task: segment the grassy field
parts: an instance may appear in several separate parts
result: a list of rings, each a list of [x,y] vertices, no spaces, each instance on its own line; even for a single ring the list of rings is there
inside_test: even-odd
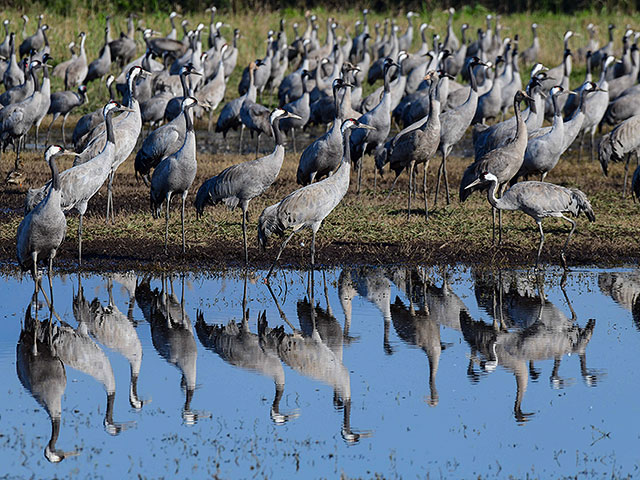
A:
[[[536,226],[532,219],[520,213],[506,213],[504,244],[498,248],[491,244],[491,214],[485,195],[474,194],[465,204],[458,203],[457,190],[462,172],[470,160],[471,145],[469,136],[454,152],[450,162],[450,177],[453,203],[446,207],[432,205],[434,177],[440,159],[433,160],[429,168],[430,220],[425,224],[421,196],[413,204],[415,208],[410,220],[406,220],[407,178],[403,175],[394,194],[387,200],[386,195],[392,179],[387,177],[373,190],[372,159],[366,158],[364,190],[360,197],[350,192],[340,206],[328,217],[319,234],[318,262],[329,264],[343,263],[435,262],[528,265],[533,263],[538,239]],[[570,264],[616,264],[638,260],[640,256],[638,217],[640,208],[629,199],[622,199],[622,166],[613,165],[609,178],[604,178],[597,162],[578,162],[575,150],[570,150],[548,177],[548,181],[582,189],[591,199],[597,218],[593,225],[581,218],[567,256]],[[104,223],[105,192],[101,191],[92,201],[86,218],[83,248],[88,268],[112,268],[119,264],[155,268],[169,268],[163,252],[164,220],[153,221],[149,212],[148,189],[133,177],[133,163],[130,159],[119,168],[115,183],[116,222],[113,226]],[[205,132],[199,132],[198,176],[189,199],[187,218],[188,253],[184,258],[179,254],[179,210],[175,199],[171,230],[171,266],[223,266],[241,263],[242,250],[240,214],[218,207],[208,210],[203,221],[197,221],[191,203],[201,182],[232,164],[252,157],[218,153],[218,147]],[[568,27],[582,33],[587,22],[596,21],[604,34],[608,21],[614,21],[621,27],[635,19],[621,15],[598,15],[585,13],[571,16],[534,14],[503,17],[504,36],[519,34],[523,48],[530,44],[530,22],[539,22],[543,49],[542,62],[552,66],[560,62],[562,34]],[[0,259],[15,259],[15,232],[22,215],[22,202],[27,187],[40,185],[47,180],[49,173],[40,153],[26,153],[24,157],[28,175],[21,187],[0,186],[0,204],[4,213],[0,219]],[[71,18],[45,14],[45,21],[51,25],[50,37],[55,60],[65,60],[66,45],[81,30],[91,31],[87,43],[90,59],[94,58],[102,42],[104,12],[87,8]],[[251,59],[264,54],[264,39],[268,29],[278,27],[279,13],[262,12],[258,15],[228,16],[222,12],[218,17],[243,32],[239,65],[229,84],[226,97],[234,98],[241,67]],[[250,255],[253,263],[266,266],[275,254],[273,245],[265,254],[259,251],[255,235],[257,218],[264,207],[277,201],[297,187],[294,180],[299,156],[288,153],[280,176],[271,189],[250,204]],[[567,225],[552,219],[545,221],[547,235],[543,256],[545,262],[559,263],[559,251],[568,231]],[[296,236],[283,255],[284,263],[307,264],[309,231]],[[71,215],[67,240],[59,254],[62,266],[74,267],[77,218]],[[466,10],[456,15],[455,28],[466,22],[475,27],[484,25],[484,11]],[[90,88],[90,104],[81,108],[78,114],[99,106],[105,99],[104,88],[95,83]],[[166,16],[147,14],[139,19],[141,24],[162,31],[168,31]],[[444,31],[446,15],[440,12],[422,12],[420,20],[429,22],[440,32]],[[350,25],[359,17],[359,11],[334,14],[339,22]],[[4,175],[13,166],[13,153],[5,153],[0,164],[0,174]],[[289,29],[294,20],[301,21],[303,11],[285,11]],[[124,16],[116,14],[113,18],[114,37],[124,25]],[[209,23],[205,12],[198,16],[188,16],[191,23]],[[4,11],[15,27],[22,11]],[[585,69],[576,64],[573,85],[580,82]],[[29,32],[33,32],[37,11],[26,11],[30,17]],[[587,39],[579,37],[573,40],[575,50]],[[322,23],[329,13],[317,11]],[[372,22],[381,20],[384,15],[373,15]],[[75,122],[69,118],[68,136]],[[61,88],[56,79],[53,90]],[[238,145],[235,136],[230,144]],[[231,30],[224,33],[230,39]]]

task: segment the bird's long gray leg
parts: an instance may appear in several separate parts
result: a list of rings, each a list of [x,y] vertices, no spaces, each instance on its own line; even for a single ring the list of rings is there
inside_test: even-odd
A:
[[[238,152],[240,155],[242,152],[242,151],[243,141],[242,143],[243,138],[244,128],[245,128],[244,124],[241,125],[240,136],[240,140]]]
[[[365,142],[363,147],[362,154],[362,155],[359,160],[358,169],[358,182],[357,193],[359,196],[361,189],[362,172],[364,159],[366,153],[367,143]]]
[[[423,174],[423,194],[424,198],[425,216],[425,221],[428,221],[428,210],[427,189],[427,177],[428,163],[428,159],[427,162],[425,162]]]
[[[213,109],[210,109],[209,111],[208,128],[208,133],[211,133],[212,127]]]
[[[259,155],[259,151],[260,139],[261,133],[259,132],[257,136],[256,146],[256,150],[255,155],[257,159]]]
[[[415,161],[412,160],[410,164],[409,171],[410,182],[409,183],[408,208],[407,217],[408,220],[410,218],[411,208],[411,200],[413,185],[413,173],[415,165]]]
[[[31,257],[32,255],[32,263],[33,261],[32,270],[32,277],[34,281],[35,292],[36,296],[36,305],[37,303],[38,285],[37,264],[37,258],[38,254],[37,251],[33,251]]]
[[[78,234],[78,264],[81,265],[82,261],[82,234],[83,220],[83,216],[82,213],[79,217]]]
[[[566,261],[565,252],[568,246],[570,240],[576,228],[576,222],[570,218],[563,215],[561,215],[561,217],[571,223],[572,226],[568,236],[561,252],[561,258],[563,266],[564,269],[567,270],[567,265]]]
[[[385,200],[388,200],[395,187],[400,175],[396,175],[396,177],[393,182],[391,187]]]
[[[597,126],[594,126],[591,131],[590,134],[591,138],[590,147],[590,160],[592,163],[594,159],[595,141],[595,135]]]
[[[586,133],[586,130],[583,130],[580,135],[579,149],[578,152],[578,159],[579,163],[581,161],[583,144],[584,141],[584,137]]]
[[[440,183],[442,175],[445,156],[444,151],[442,153],[442,161],[438,170],[438,174],[436,184],[434,200],[434,206],[438,205],[437,204],[440,186]]]
[[[495,221],[496,211],[495,207],[492,206],[492,245],[495,245]]]
[[[48,278],[49,282],[50,292],[51,305],[53,306],[53,297],[52,276],[52,268],[53,258],[55,255],[55,249],[52,251],[49,256],[48,269]]]
[[[544,234],[541,220],[540,220],[536,223],[538,223],[540,234],[540,242],[537,253],[536,266],[536,270],[537,268],[538,270],[540,257],[544,242]]]
[[[626,198],[627,185],[627,181],[630,162],[632,153],[628,153],[630,154],[627,154],[627,158],[625,166],[625,171],[623,185],[623,198]]]
[[[248,260],[248,255],[247,232],[247,228],[246,224],[247,218],[247,207],[243,205],[242,208],[242,221],[243,237],[243,241],[245,261],[245,265],[248,266],[249,261]]]
[[[110,211],[111,213],[112,224],[114,220],[113,217],[114,217],[112,197],[112,186],[115,172],[112,170],[109,175],[107,187],[108,191],[107,202],[106,221],[108,224],[109,218]]]
[[[499,227],[498,241],[498,245],[501,245],[502,243],[502,210],[500,209],[498,209]]]
[[[314,268],[315,264],[315,247],[316,233],[316,229],[312,227],[312,233],[311,252],[311,265],[312,269]]]
[[[168,240],[169,218],[169,209],[172,192],[168,192],[166,196],[166,204],[165,225],[165,243],[164,247],[165,251],[165,254],[168,254]]]
[[[448,154],[445,154],[443,158],[443,170],[445,186],[446,198],[447,205],[450,205],[450,193],[449,184],[448,180],[447,167],[446,163]]]
[[[66,141],[65,130],[66,120],[69,114],[69,112],[67,112],[63,117],[62,127],[62,131],[63,147],[67,148],[66,147]]]
[[[185,227],[185,221],[184,223],[185,215],[185,206],[186,198],[188,194],[188,190],[185,190],[182,195],[181,215],[182,237],[182,253],[185,254],[186,252],[186,248]]]
[[[293,236],[295,234],[294,230],[283,242],[277,255],[275,260],[274,261],[265,278],[267,282],[269,278],[272,273],[275,266],[279,260],[282,253],[287,244]]]

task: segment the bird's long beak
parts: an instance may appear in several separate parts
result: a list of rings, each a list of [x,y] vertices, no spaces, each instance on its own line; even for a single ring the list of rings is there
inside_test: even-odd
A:
[[[367,124],[364,124],[360,123],[357,128],[360,128],[368,130],[376,130],[376,128]]]
[[[134,112],[135,110],[131,108],[123,106],[119,109],[119,110],[123,112]]]
[[[302,118],[298,115],[290,112],[289,111],[285,117],[286,118],[291,118],[301,120]]]
[[[466,187],[464,188],[467,189],[471,188],[482,183],[482,180],[478,178]]]
[[[59,153],[73,156],[78,157],[81,155],[75,152],[70,150],[65,149],[61,152]]]
[[[598,86],[595,90],[595,91],[608,92],[608,90],[607,89],[603,89],[599,87]]]

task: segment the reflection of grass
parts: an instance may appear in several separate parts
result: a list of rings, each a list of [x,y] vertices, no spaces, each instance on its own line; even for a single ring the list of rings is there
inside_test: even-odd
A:
[[[318,237],[320,261],[328,263],[355,261],[363,262],[430,261],[531,264],[534,258],[538,235],[535,223],[523,213],[504,212],[505,232],[502,248],[491,247],[491,214],[485,195],[475,194],[463,205],[457,201],[457,188],[463,171],[469,160],[454,156],[449,164],[453,201],[449,207],[432,207],[429,223],[424,222],[421,196],[412,204],[414,209],[411,221],[406,221],[406,173],[399,182],[396,191],[387,202],[386,193],[391,181],[388,175],[381,183],[383,189],[374,193],[371,160],[367,159],[364,178],[364,192],[359,199],[352,190],[324,223]],[[590,223],[582,216],[568,252],[569,263],[617,263],[640,258],[637,216],[639,207],[629,200],[621,200],[622,166],[615,165],[609,179],[603,178],[598,163],[578,162],[572,153],[550,175],[548,181],[581,188],[590,197],[597,217],[596,223]],[[162,248],[165,221],[152,219],[149,212],[148,189],[134,180],[132,160],[119,168],[115,183],[116,224],[112,226],[104,223],[106,196],[104,189],[92,200],[85,222],[83,245],[88,259],[96,255],[106,259],[113,255],[130,260],[163,260],[155,254]],[[231,164],[245,159],[235,155],[198,154],[199,172],[188,200],[187,219],[187,236],[191,262],[221,264],[240,261],[242,237],[239,211],[230,212],[222,206],[206,209],[203,221],[197,221],[192,204],[196,190],[204,180]],[[258,251],[255,232],[258,217],[263,208],[277,201],[296,188],[295,175],[298,157],[288,153],[281,174],[270,190],[250,203],[250,255],[261,263],[273,257],[274,242],[264,255]],[[21,190],[3,190],[0,194],[0,204],[11,209],[0,221],[0,255],[7,260],[14,259],[15,234],[20,218],[24,186]],[[554,219],[544,221],[547,234],[542,260],[558,262],[560,249],[568,231],[566,224]],[[297,235],[284,254],[284,262],[306,262],[310,234],[306,231]],[[27,154],[24,161],[40,173],[28,179],[35,185],[43,183],[49,173],[39,155]],[[69,232],[60,256],[73,259],[75,255],[77,219],[73,214],[69,219]],[[171,242],[178,246],[180,236],[179,199],[174,199],[170,229]],[[0,171],[6,172],[12,162],[12,155],[4,155]],[[429,169],[429,188],[433,193],[435,169],[434,162]]]
[[[560,64],[562,56],[562,36],[568,28],[586,35],[584,28],[590,21],[600,26],[601,44],[606,42],[606,25],[611,21],[618,25],[617,37],[621,37],[623,25],[634,22],[631,16],[620,14],[597,14],[589,12],[582,12],[571,15],[555,15],[538,13],[503,16],[501,22],[505,27],[502,38],[519,35],[521,50],[529,46],[531,41],[530,23],[535,21],[540,25],[539,33],[543,50],[539,60],[550,66]],[[78,40],[77,36],[80,31],[88,32],[86,47],[89,61],[94,60],[103,44],[105,12],[80,7],[65,17],[52,12],[45,12],[44,22],[50,26],[49,36],[54,64],[70,57],[67,47],[69,42]],[[237,96],[237,85],[243,68],[253,59],[264,56],[266,34],[269,29],[279,30],[280,12],[264,12],[234,15],[220,12],[217,18],[240,30],[241,34],[238,66],[231,78],[227,94],[227,99]],[[467,23],[472,27],[468,31],[470,38],[474,40],[476,27],[485,27],[483,10],[465,8],[455,16],[454,27],[458,38],[461,24]],[[434,31],[429,30],[429,37],[436,31],[444,37],[447,16],[439,11],[423,11],[415,23],[414,48],[418,47],[420,40],[417,28],[422,21],[434,26]],[[336,18],[338,23],[346,25],[352,35],[354,22],[361,17],[359,11],[334,12],[318,9],[317,13],[319,20],[321,41],[324,41],[326,18],[330,16]],[[167,34],[170,28],[167,15],[159,13],[140,14],[139,24]],[[78,109],[78,113],[85,113],[98,107],[106,99],[105,87],[94,81],[88,88],[90,103]],[[290,44],[294,39],[292,24],[298,21],[301,33],[305,29],[304,12],[287,8],[283,13],[287,21],[287,33]],[[21,40],[22,12],[14,9],[6,9],[3,16],[11,21],[11,29],[17,32],[18,44]],[[202,13],[185,15],[192,27],[201,22],[206,26],[203,37],[205,50],[208,33],[209,15]],[[122,29],[126,29],[125,15],[116,12],[112,17],[112,36],[116,39]],[[39,11],[35,6],[24,12],[31,18],[27,28],[28,34],[34,33]],[[575,65],[572,77],[572,86],[580,83],[584,75],[584,66]],[[587,40],[583,36],[572,39],[571,45],[575,52]],[[385,18],[384,14],[370,14],[371,27]],[[62,89],[62,80],[55,78],[52,85],[53,92]],[[145,51],[141,35],[137,32],[138,50],[140,55]],[[401,15],[395,15],[403,32],[406,27],[406,21]],[[229,42],[232,38],[232,29],[225,28],[221,31]],[[527,67],[521,66],[523,76],[527,75]],[[371,92],[373,87],[365,86],[365,94]],[[269,103],[269,99],[263,98],[264,103]],[[337,35],[343,35],[343,31],[339,30]],[[179,28],[179,36],[183,35]]]

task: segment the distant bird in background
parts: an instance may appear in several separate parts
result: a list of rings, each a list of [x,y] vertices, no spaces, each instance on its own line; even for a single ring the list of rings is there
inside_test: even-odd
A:
[[[601,139],[598,150],[598,156],[605,176],[608,175],[608,170],[609,162],[622,162],[625,156],[627,157],[625,165],[625,172],[623,184],[623,197],[626,197],[627,181],[630,161],[633,154],[635,152],[637,160],[640,149],[640,115],[636,115],[624,121],[618,125]],[[634,172],[634,179],[636,175]]]

